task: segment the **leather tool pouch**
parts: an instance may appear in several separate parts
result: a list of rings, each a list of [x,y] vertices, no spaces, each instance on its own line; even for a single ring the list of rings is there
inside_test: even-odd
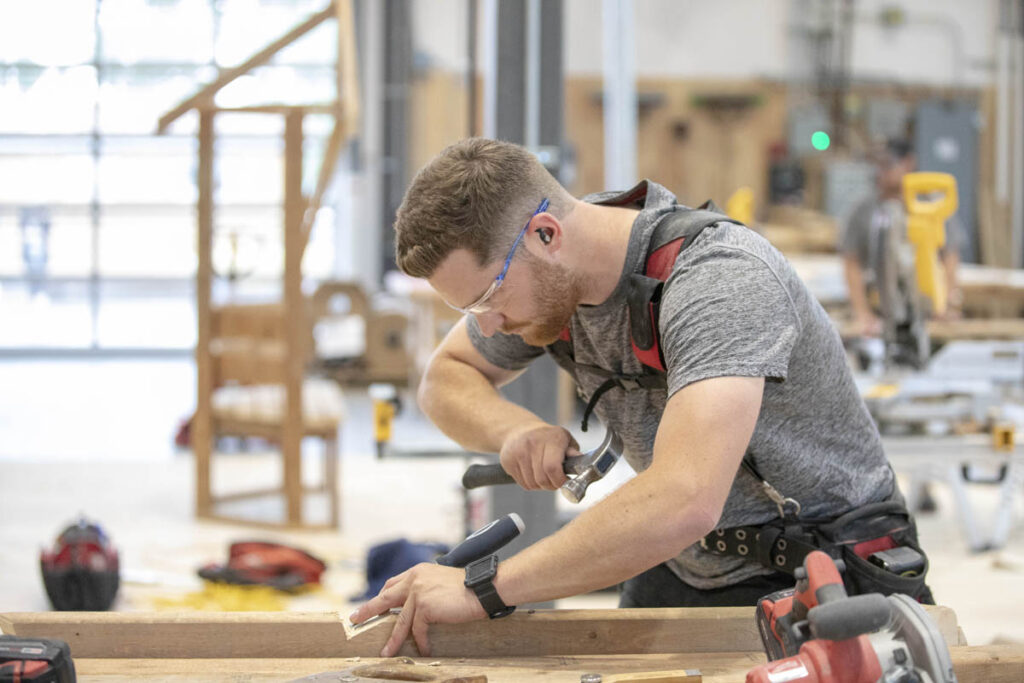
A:
[[[876,592],[885,595],[896,593],[905,594],[925,604],[935,604],[926,580],[929,560],[919,544],[915,523],[901,499],[891,499],[887,501],[866,505],[843,515],[830,522],[817,526],[817,532],[823,541],[839,551],[829,553],[845,562],[844,582],[850,595]],[[893,549],[903,549],[907,554],[919,556],[919,565],[909,569],[888,568],[876,558]]]
[[[889,500],[863,506],[831,520],[786,517],[761,525],[718,529],[701,540],[702,547],[711,553],[742,556],[757,560],[766,567],[791,574],[812,550],[821,550],[845,563],[844,581],[848,594],[853,595],[876,592],[884,595],[903,593],[925,604],[935,604],[925,580],[928,567],[928,560],[919,544],[915,525],[899,494],[895,492]],[[912,556],[919,555],[920,563],[915,568],[895,571],[871,560],[873,555],[899,548]]]

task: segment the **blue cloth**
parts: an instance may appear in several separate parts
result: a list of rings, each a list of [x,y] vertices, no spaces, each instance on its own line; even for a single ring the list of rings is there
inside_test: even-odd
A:
[[[422,562],[433,562],[437,556],[448,552],[448,546],[438,543],[413,543],[404,538],[372,546],[368,552],[366,565],[367,587],[364,593],[351,597],[352,601],[363,601],[375,597],[383,587],[387,580]]]

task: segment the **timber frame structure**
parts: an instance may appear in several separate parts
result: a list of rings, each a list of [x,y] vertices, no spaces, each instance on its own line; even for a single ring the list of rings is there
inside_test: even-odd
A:
[[[282,486],[271,491],[284,496],[287,526],[303,526],[303,487],[301,479],[301,443],[303,436],[302,384],[308,347],[308,307],[302,291],[301,263],[315,216],[334,173],[336,162],[344,142],[358,131],[359,102],[352,0],[335,0],[236,67],[223,69],[215,79],[159,118],[157,134],[164,134],[175,120],[194,108],[198,114],[198,261],[196,281],[198,324],[197,353],[197,406],[190,433],[196,460],[195,510],[197,517],[245,521],[214,513],[214,503],[267,494],[267,490],[216,497],[211,486],[213,362],[209,349],[212,330],[212,241],[215,214],[214,195],[215,116],[222,112],[274,114],[284,117],[284,271],[283,284],[284,374],[285,406],[277,435],[282,455]],[[267,104],[230,108],[217,107],[215,97],[222,88],[253,69],[269,62],[276,54],[332,17],[338,22],[337,98],[333,103],[300,105]],[[302,193],[303,148],[303,119],[309,113],[334,115],[334,122],[313,193],[307,198]],[[337,508],[337,482],[324,482],[333,508]]]
[[[747,672],[765,660],[752,608],[663,608],[592,610],[527,610],[501,620],[430,626],[431,657],[420,660],[411,639],[405,643],[398,658],[378,659],[397,617],[393,613],[354,628],[339,613],[106,613],[0,613],[0,631],[19,636],[62,639],[69,643],[79,675],[83,680],[269,681],[290,680],[330,671],[335,673],[321,680],[352,680],[489,681],[493,683],[541,679],[554,683],[576,683],[584,673],[600,673],[604,681],[700,681],[718,683],[743,681]],[[925,607],[950,648],[954,668],[961,683],[1009,683],[1024,680],[1024,645],[965,646],[954,611],[947,607]]]

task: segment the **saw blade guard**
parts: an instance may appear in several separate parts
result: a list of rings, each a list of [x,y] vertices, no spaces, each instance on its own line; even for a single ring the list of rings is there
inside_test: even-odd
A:
[[[892,617],[886,628],[870,636],[883,669],[891,674],[903,667],[909,672],[917,673],[923,683],[953,683],[957,681],[948,647],[936,624],[916,601],[902,593],[888,596]]]

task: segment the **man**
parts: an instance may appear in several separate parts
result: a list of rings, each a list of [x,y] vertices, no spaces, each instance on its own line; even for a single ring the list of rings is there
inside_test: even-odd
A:
[[[837,332],[783,257],[758,235],[722,216],[681,251],[664,286],[660,307],[659,335],[666,371],[662,388],[610,388],[596,402],[595,413],[623,438],[626,459],[639,474],[554,534],[502,562],[488,584],[487,608],[465,584],[464,570],[422,564],[390,580],[378,595],[351,615],[355,624],[399,605],[403,608],[382,655],[393,655],[410,631],[422,653],[428,653],[427,625],[497,616],[494,607],[551,600],[623,583],[622,606],[749,605],[772,591],[793,585],[793,578],[743,556],[711,554],[698,544],[711,531],[778,520],[784,506],[767,497],[762,480],[739,466],[748,452],[758,473],[805,516],[831,518],[862,505],[899,495],[874,425],[854,386]],[[593,401],[610,373],[640,373],[643,369],[631,346],[628,306],[631,275],[644,270],[648,243],[658,224],[682,210],[668,190],[646,180],[629,192],[574,199],[525,148],[502,142],[472,138],[449,147],[417,174],[406,194],[395,224],[397,262],[404,273],[423,278],[452,306],[467,313],[434,352],[418,392],[422,409],[443,431],[472,451],[499,452],[502,466],[523,488],[554,490],[564,482],[562,459],[579,451],[570,433],[503,399],[497,390],[569,331],[579,390]]]
[[[899,258],[897,251],[910,249],[905,237],[906,215],[902,187],[903,176],[915,170],[916,160],[909,144],[901,140],[890,140],[877,160],[876,191],[858,203],[843,226],[839,247],[843,260],[844,273],[857,331],[862,337],[879,337],[883,331],[883,322],[880,318],[880,299],[879,286],[886,257]],[[958,221],[952,220],[946,224],[946,243],[940,252],[949,304],[947,316],[957,316],[962,297],[956,281],[959,258],[960,227]],[[895,230],[895,239],[888,239],[888,230]]]

